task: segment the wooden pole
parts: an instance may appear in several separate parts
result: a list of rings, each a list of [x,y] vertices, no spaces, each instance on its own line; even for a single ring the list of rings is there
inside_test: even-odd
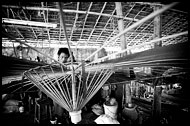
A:
[[[153,125],[158,125],[160,124],[161,108],[161,98],[162,88],[160,86],[156,86],[161,83],[160,78],[158,78],[160,79],[156,78],[153,85],[154,85],[154,97],[153,101],[152,108]],[[162,37],[161,36],[161,15],[157,15],[154,19],[154,39]],[[158,41],[157,43],[154,43],[154,48],[161,47],[162,45],[162,41]],[[154,7],[154,11],[160,10],[159,9],[160,7],[155,5]]]
[[[131,92],[130,85],[128,85],[132,82],[131,81],[127,84],[125,84],[125,103],[127,104],[132,103],[131,98]]]
[[[77,108],[76,103],[76,85],[75,76],[73,64],[73,55],[71,51],[70,44],[69,46],[69,41],[67,36],[66,27],[63,15],[62,7],[61,2],[58,2],[58,4],[60,12],[61,21],[63,29],[64,29],[65,35],[67,42],[68,46],[71,59],[71,63],[72,73],[72,94],[73,106],[73,110],[75,110]]]
[[[159,86],[156,85],[160,85],[161,81],[161,78],[156,78],[153,84],[154,86],[154,97],[152,107],[152,121],[153,125],[158,125],[160,124],[161,110],[161,98],[162,88],[163,87]]]
[[[123,17],[122,8],[121,2],[115,2],[117,15],[121,17],[121,18],[118,19],[118,27],[120,34],[124,29],[124,23],[122,17]],[[124,34],[120,36],[121,46],[122,51],[124,49],[126,49],[126,42],[125,35]]]
[[[154,39],[159,38],[161,38],[161,15],[159,15],[155,17],[154,20]],[[162,41],[158,41],[158,42],[154,44],[154,48],[159,47],[163,46],[162,45]],[[156,11],[160,9],[160,7],[158,6],[154,6],[154,11]]]
[[[124,91],[126,91],[122,94],[125,95],[125,104],[127,104],[131,103],[131,95],[130,88],[129,84],[125,84],[124,86]],[[122,8],[121,2],[115,2],[117,15],[121,17],[123,17]],[[127,47],[126,44],[127,46],[126,41],[125,34],[124,34],[120,36],[120,42],[121,50],[127,49],[125,48]],[[124,23],[122,18],[119,18],[118,21],[118,25],[119,33],[122,33],[124,30]],[[122,57],[126,54],[122,53],[124,54],[120,55]],[[121,86],[122,87],[123,89],[123,86]]]

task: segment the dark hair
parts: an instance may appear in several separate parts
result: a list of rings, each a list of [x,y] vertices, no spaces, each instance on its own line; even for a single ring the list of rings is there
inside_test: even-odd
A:
[[[61,53],[64,53],[68,55],[69,58],[70,56],[68,48],[61,48],[59,49],[57,55],[58,53],[58,57]]]

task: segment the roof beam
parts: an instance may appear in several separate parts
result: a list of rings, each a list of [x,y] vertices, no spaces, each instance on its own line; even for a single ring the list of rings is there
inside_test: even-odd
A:
[[[146,6],[142,7],[140,11],[136,14],[134,18],[136,18],[137,17],[140,12],[141,14],[141,12],[145,7]],[[138,33],[131,41],[135,40],[135,37],[136,39],[139,35]],[[140,25],[135,29],[137,30],[140,26],[141,28],[142,24]],[[142,31],[146,28],[144,27]],[[130,37],[133,33],[129,36]],[[147,27],[147,26],[146,25],[146,27]],[[129,43],[130,43],[130,42],[129,41]]]
[[[111,17],[109,16],[116,18],[122,18],[126,20],[136,21],[140,21],[137,19],[135,19],[127,17],[122,17],[115,15],[111,16],[113,15],[108,14],[93,12],[88,12],[88,14],[98,15],[99,17],[99,15],[104,16]],[[49,8],[35,7],[25,7],[26,9],[31,10],[37,10],[37,11],[41,10],[45,10],[50,11],[58,12],[60,11],[56,8]],[[75,13],[86,14],[86,11],[78,11],[80,10],[76,11],[78,10],[63,9],[63,12],[71,13]],[[2,5],[2,7],[17,8],[21,8],[17,6],[12,6]]]
[[[97,42],[100,37],[101,36],[103,32],[105,32],[107,26],[109,22],[112,18],[112,17],[115,12],[117,10],[114,9],[111,15],[112,15],[111,17],[108,18],[110,19],[108,19],[106,24],[98,37],[95,42]]]

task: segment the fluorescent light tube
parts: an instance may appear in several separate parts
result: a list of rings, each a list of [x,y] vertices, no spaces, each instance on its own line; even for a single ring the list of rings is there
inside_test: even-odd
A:
[[[36,26],[45,27],[49,27],[56,28],[57,26],[57,24],[49,23],[40,22],[32,21],[20,20],[16,19],[2,18],[2,23],[10,23],[14,24],[27,25]]]

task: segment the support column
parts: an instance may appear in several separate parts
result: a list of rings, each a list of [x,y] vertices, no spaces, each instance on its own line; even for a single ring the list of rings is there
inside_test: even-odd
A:
[[[115,2],[116,8],[117,17],[118,16],[122,18],[118,18],[118,25],[119,33],[123,32],[124,28],[124,24],[123,20],[122,16],[123,18],[122,7],[121,2]],[[126,85],[123,87],[125,92],[123,92],[123,95],[125,95],[125,104],[131,103],[131,95],[130,88],[128,84],[124,84]],[[125,35],[124,33],[121,37],[120,35],[121,50],[122,50],[126,49],[127,45],[126,47],[127,44],[126,43]],[[125,54],[121,54],[120,56],[123,57],[121,56],[125,56]],[[127,74],[129,75],[129,71]]]
[[[161,38],[161,15],[159,15],[155,17],[154,20],[154,39]],[[154,48],[159,47],[163,46],[162,45],[162,41],[160,41],[154,44]],[[154,11],[156,11],[160,9],[160,7],[155,5],[153,8],[154,8]]]
[[[156,78],[153,84],[154,86],[154,97],[152,107],[152,121],[153,125],[158,125],[160,124],[161,112],[161,99],[162,87],[160,86],[156,86],[159,85],[161,82],[162,84],[161,79],[157,78]]]
[[[152,107],[152,117],[153,125],[158,125],[160,124],[161,112],[161,98],[162,88],[160,86],[156,86],[159,85],[161,83],[161,79],[157,78],[156,78],[153,84],[154,86],[154,97]],[[159,15],[155,17],[154,20],[154,39],[161,38],[161,15]],[[158,42],[154,44],[154,48],[161,47],[162,45],[162,41],[158,41]],[[154,7],[153,5],[154,11],[156,11],[160,9],[160,7],[155,5]]]
[[[124,24],[123,20],[122,16],[123,18],[122,7],[121,2],[115,2],[116,8],[117,16],[120,16],[122,18],[118,18],[118,26],[119,32],[122,32],[124,29]],[[125,35],[123,35],[120,37],[121,43],[121,47],[122,51],[124,49],[126,49],[126,44],[127,46],[126,42]]]

